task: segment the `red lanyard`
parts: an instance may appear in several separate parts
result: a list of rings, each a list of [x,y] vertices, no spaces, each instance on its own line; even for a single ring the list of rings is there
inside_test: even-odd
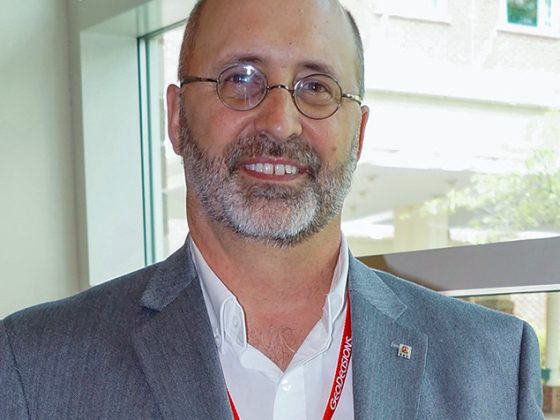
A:
[[[352,353],[352,335],[349,293],[347,291],[347,309],[344,327],[336,370],[331,390],[326,408],[322,420],[330,420],[334,414],[340,400],[347,376]],[[234,420],[240,420],[238,413],[228,389],[227,393],[233,414]]]
[[[228,397],[232,411],[234,419],[235,420],[240,420],[238,413],[233,401],[229,392],[229,390],[227,390]]]

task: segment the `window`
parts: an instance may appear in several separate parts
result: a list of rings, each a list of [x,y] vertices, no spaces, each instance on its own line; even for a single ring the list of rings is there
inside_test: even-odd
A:
[[[146,218],[145,225],[148,262],[153,262],[163,259],[182,245],[188,232],[185,214],[185,183],[181,158],[174,153],[166,129],[165,87],[177,81],[177,67],[184,26],[183,22],[143,38],[140,42],[144,65],[148,70],[145,77],[144,119],[149,122],[144,129],[148,138],[144,145],[145,154],[148,158],[144,160],[145,198],[144,203]]]
[[[556,36],[560,35],[560,0],[506,0],[505,4],[504,13],[505,22],[508,29],[523,31],[530,33]]]
[[[528,322],[534,329],[540,344],[541,355],[541,374],[544,386],[543,411],[548,414],[544,417],[551,420],[559,417],[548,413],[558,413],[560,408],[558,399],[560,380],[560,349],[558,345],[559,331],[555,326],[560,315],[560,293],[527,293],[523,294],[500,295],[463,298],[466,300],[493,309],[514,315]]]
[[[555,210],[560,204],[560,114],[556,108],[560,95],[560,44],[544,39],[537,45],[527,44],[528,36],[522,36],[501,44],[490,24],[484,26],[487,2],[480,0],[476,13],[465,3],[455,4],[452,18],[456,24],[469,30],[454,30],[452,26],[417,25],[411,21],[385,21],[367,8],[355,14],[359,19],[367,19],[368,25],[363,26],[366,52],[366,102],[372,111],[361,159],[343,213],[343,229],[354,255],[359,256],[560,236],[560,217]],[[150,107],[150,166],[152,183],[148,223],[152,233],[152,261],[159,260],[182,243],[186,230],[184,215],[184,182],[180,160],[172,151],[165,129],[164,91],[167,84],[176,82],[176,66],[182,31],[181,26],[145,39],[150,70],[148,95]],[[403,1],[381,3],[406,6],[413,10],[447,10],[447,1]],[[520,1],[516,20],[531,19],[529,1]],[[552,6],[556,0],[546,0],[541,3]],[[499,3],[494,3],[494,11],[499,12]],[[540,81],[528,85],[527,80]]]
[[[364,31],[366,63],[366,104],[370,107],[372,117],[366,133],[365,145],[343,213],[342,229],[355,256],[367,256],[367,263],[465,299],[515,315],[529,322],[537,333],[541,347],[547,412],[559,412],[552,404],[555,389],[560,386],[560,349],[557,343],[557,318],[560,311],[560,294],[543,292],[558,289],[557,257],[560,233],[560,114],[557,108],[560,98],[560,45],[555,39],[537,38],[526,32],[511,38],[495,38],[495,28],[487,18],[489,3],[484,0],[475,0],[476,8],[466,2],[455,2],[452,12],[445,1],[387,1],[374,10],[354,11]],[[165,129],[165,86],[176,81],[177,60],[183,27],[179,27],[143,39],[149,71],[147,94],[150,111],[149,168],[150,176],[147,227],[153,237],[149,243],[152,262],[163,258],[181,245],[187,230],[184,214],[184,182],[181,161],[172,151]],[[508,15],[508,25],[536,29],[547,20],[544,8],[548,6],[552,23],[557,1],[534,2],[536,10],[526,1]],[[385,19],[377,12],[424,19],[446,16],[454,25],[423,25],[408,19]],[[492,3],[494,16],[500,15],[499,2]],[[531,254],[529,267],[519,267]]]

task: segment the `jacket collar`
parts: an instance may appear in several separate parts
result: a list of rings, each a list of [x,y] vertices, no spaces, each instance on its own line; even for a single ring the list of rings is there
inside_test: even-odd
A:
[[[141,303],[145,311],[151,312],[151,318],[132,333],[132,340],[142,368],[158,403],[163,419],[190,418],[211,419],[232,419],[225,383],[221,369],[220,362],[198,279],[191,257],[188,242],[183,247],[158,266],[149,282],[141,299]]]
[[[159,263],[146,288],[141,298],[141,303],[143,307],[157,311],[161,311],[178,297],[178,295],[194,281],[198,281],[198,276],[190,254],[190,241],[187,237],[185,244],[163,262]]]

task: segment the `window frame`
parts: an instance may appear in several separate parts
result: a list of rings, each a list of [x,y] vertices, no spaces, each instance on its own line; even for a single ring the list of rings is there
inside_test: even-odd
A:
[[[502,0],[500,3],[500,29],[504,31],[545,37],[560,38],[560,0],[538,0],[537,26],[532,26],[509,22],[508,15],[508,0]],[[546,14],[550,14],[551,25],[547,25],[542,22],[546,15]],[[551,6],[546,6],[548,2]]]
[[[415,0],[381,0],[375,7],[375,13],[385,16],[390,16],[425,21],[431,22],[450,23],[451,19],[449,13],[449,4],[448,0],[431,0],[432,6],[427,8],[420,6],[411,11],[410,6],[411,3],[416,3]]]

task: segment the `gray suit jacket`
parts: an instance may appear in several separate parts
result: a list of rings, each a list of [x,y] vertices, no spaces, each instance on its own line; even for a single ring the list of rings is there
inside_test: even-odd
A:
[[[186,245],[165,261],[91,289],[68,299],[31,308],[12,315],[0,323],[0,419],[232,419],[225,385],[198,278]],[[541,419],[541,393],[538,346],[533,330],[518,319],[446,297],[382,272],[372,270],[351,257],[349,276],[353,330],[353,388],[356,419]],[[411,360],[397,357],[397,344],[413,346]]]

